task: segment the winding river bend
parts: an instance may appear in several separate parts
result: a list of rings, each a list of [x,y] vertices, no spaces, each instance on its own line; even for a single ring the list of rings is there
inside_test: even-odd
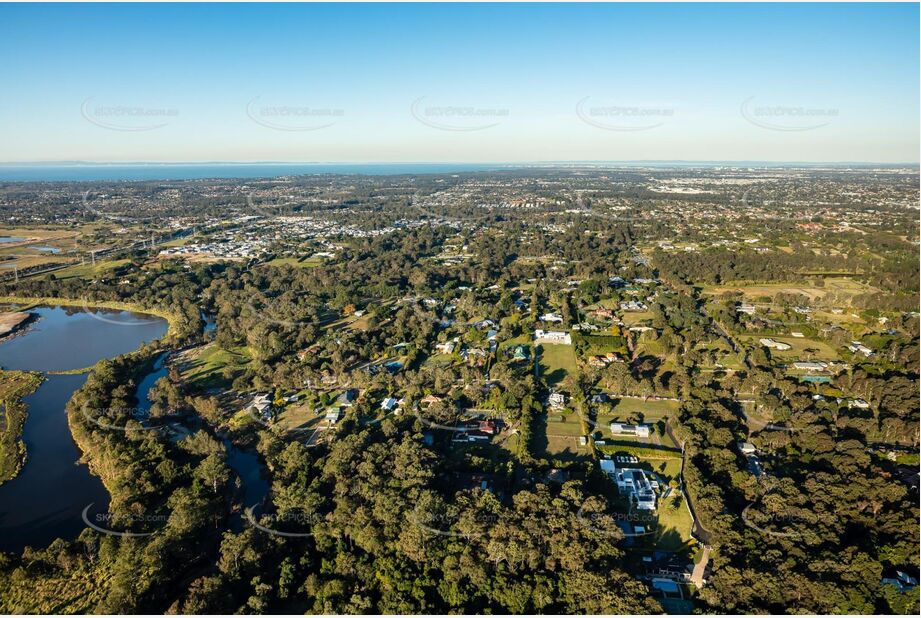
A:
[[[57,538],[75,538],[85,526],[81,517],[84,507],[91,503],[102,509],[108,504],[109,497],[100,479],[92,475],[87,466],[78,463],[79,452],[71,436],[64,407],[73,394],[87,379],[86,374],[49,375],[36,392],[24,399],[29,411],[23,435],[28,455],[27,462],[17,477],[0,486],[0,550],[19,553],[25,546],[44,547]],[[55,307],[33,308],[39,319],[24,333],[0,344],[0,367],[44,372],[72,370],[90,366],[105,358],[110,358],[136,350],[144,344],[161,337],[167,332],[167,321],[157,317],[124,311]],[[156,366],[154,373],[139,384],[138,397],[143,407],[147,401],[147,393],[163,369]]]

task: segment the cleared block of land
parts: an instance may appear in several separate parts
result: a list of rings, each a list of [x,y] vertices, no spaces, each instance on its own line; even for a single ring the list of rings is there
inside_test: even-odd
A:
[[[643,422],[654,422],[660,419],[667,418],[675,414],[681,406],[679,401],[649,399],[645,401],[641,398],[630,398],[617,399],[609,414],[605,415],[608,423],[613,420],[627,423],[627,419],[638,412],[643,414]]]
[[[83,278],[97,278],[101,275],[113,269],[129,264],[131,260],[125,259],[107,261],[97,260],[95,265],[90,262],[83,264],[78,264],[53,272],[56,279]]]
[[[539,345],[538,350],[538,358],[540,377],[544,378],[550,384],[556,384],[560,382],[568,375],[577,373],[576,355],[572,345]]]
[[[774,349],[770,350],[772,357],[787,359],[810,359],[826,361],[838,361],[839,357],[836,351],[825,342],[813,339],[779,336],[768,334],[764,335],[743,335],[738,338],[751,345],[760,346],[759,339],[768,338],[790,345],[791,349],[782,351]]]
[[[289,257],[279,257],[267,262],[262,266],[289,266],[297,268],[313,268],[322,264],[323,262],[322,258],[306,257],[307,258]]]
[[[715,286],[702,286],[702,295],[721,295],[727,292],[738,292],[750,299],[767,296],[773,296],[779,293],[805,295],[813,301],[819,300],[830,294],[834,294],[839,298],[861,294],[878,292],[877,289],[854,279],[842,277],[838,278],[825,278],[823,286],[815,286],[803,283],[746,283],[742,282],[737,285],[731,283]]]
[[[244,367],[251,359],[249,352],[246,348],[236,348],[232,350],[226,350],[214,343],[186,352],[181,362],[181,371],[184,381],[195,388],[204,389],[220,386],[232,380]],[[232,377],[224,377],[226,369]]]

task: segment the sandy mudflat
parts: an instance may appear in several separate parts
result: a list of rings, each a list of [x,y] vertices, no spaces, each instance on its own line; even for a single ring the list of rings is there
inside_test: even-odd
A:
[[[0,337],[2,337],[16,329],[22,323],[29,319],[30,314],[26,312],[6,312],[4,313],[0,313]]]

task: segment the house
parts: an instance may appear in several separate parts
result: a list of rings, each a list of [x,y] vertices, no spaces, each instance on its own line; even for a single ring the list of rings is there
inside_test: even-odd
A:
[[[460,490],[473,490],[478,489],[491,492],[493,491],[495,476],[483,473],[457,473],[457,485]]]
[[[642,563],[645,570],[645,578],[650,580],[657,579],[664,579],[682,583],[690,582],[694,566],[689,560],[674,552],[655,550],[651,555],[642,556]]]
[[[338,406],[334,406],[336,407],[329,408],[326,413],[325,418],[329,426],[332,426],[338,423],[338,422],[342,417],[342,409]]]
[[[627,496],[636,506],[638,510],[656,511],[656,489],[658,489],[658,482],[647,475],[646,471],[636,468],[617,468],[615,463],[611,460],[601,460],[600,464],[602,471],[608,474],[616,484],[619,492]]]
[[[642,333],[649,332],[654,330],[652,327],[640,325],[635,325],[637,326],[632,326],[627,329],[631,332],[635,332]]]
[[[269,394],[257,394],[249,404],[246,409],[251,415],[255,415],[264,420],[270,420],[274,415],[274,407]]]
[[[615,362],[623,362],[621,358],[615,354],[610,352],[604,355],[599,355],[593,356],[588,360],[589,365],[597,367],[604,367]]]
[[[820,361],[795,361],[792,365],[793,368],[797,370],[808,371],[822,371],[828,368],[828,363]]]
[[[804,338],[804,334],[801,332],[793,331],[792,333],[791,331],[791,336],[795,338]]]
[[[896,571],[894,577],[886,577],[881,579],[881,584],[895,586],[901,594],[907,592],[918,586],[918,580],[915,578],[901,571]]]
[[[529,352],[527,347],[523,345],[518,345],[514,348],[513,357],[513,361],[524,361],[528,360],[529,356]]]
[[[478,422],[478,430],[483,433],[493,435],[497,433],[498,429],[496,422],[492,420],[483,420]]]
[[[436,349],[444,354],[451,354],[454,352],[456,345],[456,341],[453,340],[442,343],[435,345]]]
[[[539,320],[547,322],[558,323],[563,323],[563,318],[560,314],[554,313],[547,313],[539,316]]]
[[[565,470],[554,468],[542,474],[541,481],[545,483],[554,483],[561,484],[565,482],[569,479],[569,473]]]
[[[548,400],[550,407],[555,408],[563,408],[566,402],[566,398],[564,394],[556,392],[551,393]]]
[[[381,404],[381,408],[386,411],[389,412],[395,409],[399,405],[399,401],[395,398],[389,397],[383,400]]]
[[[572,345],[571,335],[567,332],[557,331],[544,331],[539,329],[534,331],[534,339],[536,344],[551,344]]]
[[[770,338],[762,338],[758,340],[763,346],[781,351],[791,350],[792,346],[783,342],[776,341]]]
[[[748,315],[753,315],[756,310],[755,306],[747,303],[740,303],[736,308],[736,313],[744,313]]]
[[[850,345],[847,346],[848,350],[854,353],[860,353],[867,357],[871,356],[874,353],[871,349],[865,346],[859,341],[852,341]]]
[[[756,454],[757,450],[755,446],[748,442],[738,442],[737,446],[740,452],[744,455],[749,455]]]
[[[313,356],[322,349],[319,344],[315,344],[303,349],[298,351],[296,355],[299,361],[303,361],[307,358]]]
[[[610,425],[611,434],[615,436],[620,435],[633,435],[639,437],[648,437],[650,434],[650,429],[651,425],[647,424],[641,424],[635,425],[612,422]]]
[[[439,403],[442,401],[442,398],[438,396],[433,394],[429,394],[424,397],[420,402],[421,405],[426,406]]]
[[[336,405],[346,407],[351,407],[354,403],[357,397],[358,393],[358,389],[348,389],[341,394],[340,394],[337,400]]]
[[[589,316],[593,317],[597,319],[608,320],[614,320],[614,315],[611,310],[604,307],[599,308],[589,312]]]
[[[625,302],[621,302],[620,305],[621,310],[627,312],[641,312],[646,311],[648,307],[644,303],[637,301],[629,301]]]

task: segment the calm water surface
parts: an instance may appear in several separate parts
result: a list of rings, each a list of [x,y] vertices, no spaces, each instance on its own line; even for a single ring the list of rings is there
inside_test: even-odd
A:
[[[56,538],[75,538],[84,527],[81,514],[87,504],[94,503],[93,511],[105,510],[109,497],[100,479],[90,474],[88,467],[77,463],[79,452],[72,439],[66,418],[65,405],[75,391],[86,382],[87,375],[49,375],[36,392],[24,399],[29,412],[23,435],[29,458],[18,477],[0,486],[0,550],[18,552],[28,545],[35,547],[46,546]],[[0,364],[3,368],[48,371],[83,368],[102,360],[130,352],[166,333],[168,324],[160,318],[119,311],[42,307],[30,310],[41,317],[23,334],[0,344]],[[148,406],[147,391],[164,371],[161,356],[153,372],[142,381],[137,391],[142,406]]]

